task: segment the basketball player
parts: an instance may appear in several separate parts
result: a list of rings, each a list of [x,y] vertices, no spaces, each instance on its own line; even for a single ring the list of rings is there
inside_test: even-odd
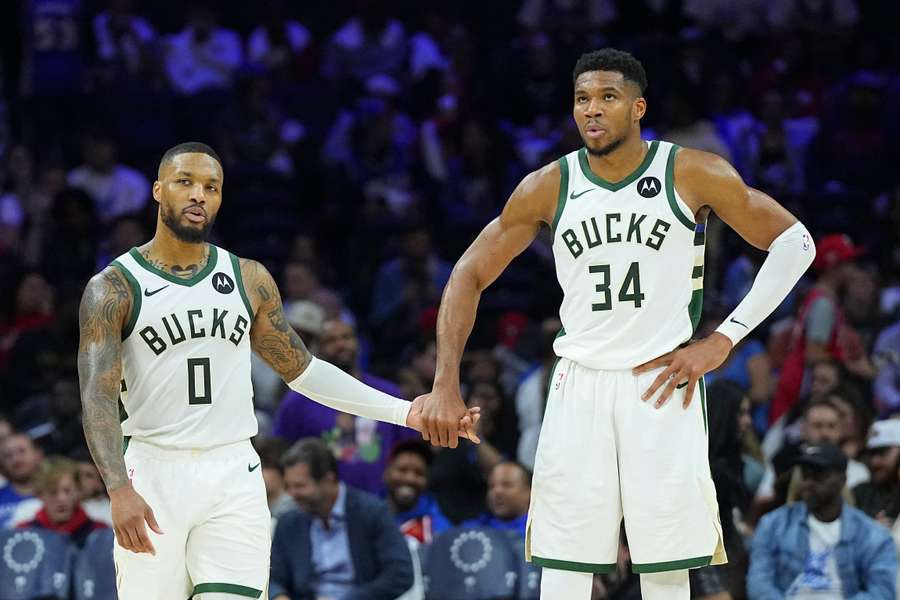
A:
[[[264,359],[295,390],[338,410],[421,429],[421,401],[411,404],[369,388],[331,364],[312,357],[285,319],[278,289],[269,272],[257,262],[239,258],[205,241],[222,202],[223,170],[217,155],[205,144],[185,142],[164,154],[152,193],[159,206],[156,234],[151,241],[122,255],[88,282],[80,308],[80,341],[78,361],[86,439],[109,493],[116,540],[115,559],[120,600],[144,600],[260,598],[268,580],[270,548],[270,520],[260,462],[249,441],[257,432],[250,377],[251,349]],[[477,441],[471,430],[479,415],[468,411],[458,433]]]
[[[458,262],[445,289],[439,312],[437,374],[423,411],[424,437],[434,444],[455,447],[457,424],[466,411],[459,392],[459,359],[472,328],[480,294],[535,237],[544,222],[551,227],[557,278],[564,292],[560,315],[563,326],[553,345],[559,359],[549,375],[547,406],[537,451],[526,548],[527,559],[543,567],[542,599],[588,600],[593,573],[614,569],[620,525],[623,515],[635,571],[641,574],[643,598],[653,600],[689,599],[688,569],[725,562],[715,495],[708,464],[703,374],[722,364],[732,347],[772,312],[811,263],[815,250],[805,226],[767,195],[746,186],[732,166],[718,156],[660,141],[643,142],[639,124],[648,107],[642,95],[647,84],[643,66],[628,53],[606,49],[582,55],[574,69],[573,115],[585,146],[526,176],[512,194],[499,217],[487,225]],[[687,346],[701,315],[705,221],[711,209],[753,246],[769,252],[750,292],[712,335]]]

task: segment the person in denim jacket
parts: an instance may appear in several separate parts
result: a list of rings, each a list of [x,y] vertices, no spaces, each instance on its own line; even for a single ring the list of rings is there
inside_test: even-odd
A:
[[[748,578],[748,596],[755,600],[896,600],[897,557],[889,532],[883,527],[860,511],[845,504],[841,493],[845,484],[846,456],[834,444],[822,443],[804,447],[798,459],[803,474],[802,501],[781,508],[765,516],[761,521],[753,540]]]

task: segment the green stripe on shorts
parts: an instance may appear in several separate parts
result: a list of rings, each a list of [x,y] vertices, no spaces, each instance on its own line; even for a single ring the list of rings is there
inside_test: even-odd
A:
[[[652,573],[681,570],[708,566],[713,556],[706,556],[666,562],[639,564],[633,564],[632,569],[634,573]]]
[[[570,571],[592,573],[609,573],[615,570],[616,563],[609,564],[587,563],[550,559],[543,558],[532,555],[531,560],[532,564],[542,567],[547,568]]]
[[[203,583],[195,586],[192,595],[188,600],[201,593],[224,593],[251,598],[259,598],[262,594],[262,590],[255,589],[250,587],[240,585],[224,583]]]

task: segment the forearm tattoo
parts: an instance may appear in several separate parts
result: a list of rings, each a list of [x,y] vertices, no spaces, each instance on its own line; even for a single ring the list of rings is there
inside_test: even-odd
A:
[[[112,490],[128,483],[123,454],[123,437],[118,406],[121,381],[121,335],[124,318],[130,308],[130,295],[128,286],[120,274],[111,266],[90,280],[84,292],[79,310],[80,341],[77,360],[82,406],[82,419],[85,436],[93,458],[108,489]]]
[[[258,306],[251,330],[251,342],[254,351],[261,357],[287,382],[292,381],[304,371],[312,357],[301,339],[288,322],[284,314],[281,297],[274,280],[262,265],[255,261],[241,259],[242,276],[248,288],[254,290]]]

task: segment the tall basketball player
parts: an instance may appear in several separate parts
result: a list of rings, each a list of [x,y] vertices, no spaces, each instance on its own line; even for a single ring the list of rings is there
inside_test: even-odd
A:
[[[251,350],[259,354],[296,391],[339,410],[421,430],[421,400],[411,404],[368,387],[327,362],[313,358],[285,319],[278,289],[270,274],[257,262],[239,258],[205,241],[222,202],[223,170],[217,155],[205,144],[185,142],[164,154],[152,193],[159,206],[156,234],[151,241],[120,256],[87,283],[80,309],[80,342],[78,358],[85,435],[111,498],[119,599],[144,600],[260,598],[269,578],[270,520],[259,459],[248,441],[257,431],[250,378]],[[467,412],[454,432],[473,439],[477,412]]]
[[[444,292],[438,320],[438,371],[423,411],[426,438],[435,444],[455,446],[458,420],[466,414],[459,390],[459,359],[472,328],[480,294],[535,237],[543,222],[551,227],[557,277],[565,295],[559,312],[563,326],[553,346],[559,358],[548,379],[548,400],[536,458],[526,550],[527,558],[543,567],[542,599],[588,600],[592,574],[614,568],[620,523],[624,519],[635,571],[639,573],[645,600],[689,599],[688,569],[725,562],[715,495],[708,464],[703,374],[722,364],[732,347],[774,310],[810,264],[816,250],[805,227],[767,195],[746,186],[732,166],[715,155],[659,141],[643,142],[639,125],[648,105],[642,95],[647,84],[643,66],[628,53],[606,49],[582,55],[574,69],[573,114],[585,146],[526,176],[513,193],[500,216],[488,224],[458,262]],[[711,209],[753,246],[770,252],[749,293],[713,335],[687,346],[699,320],[702,300],[705,221]]]

